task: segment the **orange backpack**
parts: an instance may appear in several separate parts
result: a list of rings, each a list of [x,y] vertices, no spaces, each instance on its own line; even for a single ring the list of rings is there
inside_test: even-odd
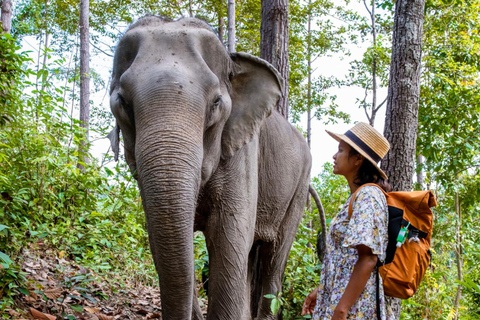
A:
[[[393,192],[385,193],[377,184],[370,183],[360,186],[353,195],[349,205],[349,218],[351,218],[352,212],[352,205],[355,200],[357,192],[364,186],[371,185],[378,187],[385,195],[387,202],[389,215],[388,228],[388,244],[385,262],[379,264],[379,272],[383,280],[384,293],[388,296],[404,299],[410,298],[416,291],[423,277],[430,262],[431,257],[430,248],[431,236],[433,228],[433,214],[430,208],[436,206],[437,204],[434,194],[430,191]],[[397,239],[402,243],[402,238],[399,234],[401,230],[405,232],[405,241],[397,248]]]

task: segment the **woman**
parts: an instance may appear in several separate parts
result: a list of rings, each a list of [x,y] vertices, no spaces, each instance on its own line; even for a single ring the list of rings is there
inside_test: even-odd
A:
[[[339,142],[338,152],[333,156],[334,162],[333,173],[345,176],[349,186],[351,194],[341,210],[331,222],[327,240],[327,247],[319,287],[315,288],[306,298],[301,315],[312,314],[312,319],[378,319],[377,304],[381,319],[398,319],[399,315],[400,300],[384,297],[383,286],[379,277],[379,289],[377,302],[377,261],[386,259],[388,212],[385,196],[377,186],[365,186],[359,190],[352,205],[353,212],[350,219],[348,215],[348,209],[351,197],[359,187],[366,183],[375,183],[388,192],[390,188],[385,173],[378,167],[378,163],[389,151],[389,143],[379,132],[366,123],[358,123],[343,135],[326,131]]]

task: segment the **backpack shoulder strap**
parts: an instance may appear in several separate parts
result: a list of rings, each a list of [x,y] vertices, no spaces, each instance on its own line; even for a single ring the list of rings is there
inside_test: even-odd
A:
[[[374,186],[378,188],[383,192],[386,197],[387,195],[387,193],[378,185],[374,183],[366,183],[358,188],[354,193],[351,198],[349,205],[348,214],[349,219],[351,218],[353,211],[353,202],[355,201],[357,194],[362,187],[369,186],[369,185]]]

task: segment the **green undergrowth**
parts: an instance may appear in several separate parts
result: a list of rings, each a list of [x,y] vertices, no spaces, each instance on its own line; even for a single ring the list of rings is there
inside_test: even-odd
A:
[[[2,120],[0,131],[0,271],[0,310],[12,304],[14,296],[24,290],[24,276],[19,268],[22,250],[31,244],[41,242],[55,250],[58,255],[80,262],[93,270],[107,272],[136,281],[152,284],[156,283],[156,276],[149,250],[143,210],[137,185],[122,161],[108,166],[99,164],[90,154],[79,154],[79,146],[85,134],[79,122],[72,118],[65,99],[72,93],[68,87],[55,86],[43,80],[61,73],[54,63],[46,69],[35,72],[28,68],[31,63],[27,53],[18,53],[18,44],[7,35],[2,35],[0,43],[2,50],[1,68],[9,72],[0,73],[0,116]],[[79,159],[90,159],[85,163]],[[67,82],[77,81],[73,78]]]

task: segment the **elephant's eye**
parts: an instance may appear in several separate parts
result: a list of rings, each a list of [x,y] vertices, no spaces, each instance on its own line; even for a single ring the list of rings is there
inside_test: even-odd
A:
[[[117,94],[117,100],[123,105],[127,104],[126,103],[124,98],[121,94]]]
[[[214,108],[218,108],[222,101],[222,97],[220,94],[216,99],[213,105]]]
[[[218,122],[221,116],[221,106],[223,102],[222,97],[221,95],[217,95],[212,105],[208,108],[207,107],[205,126],[207,128],[211,127],[212,125]]]

